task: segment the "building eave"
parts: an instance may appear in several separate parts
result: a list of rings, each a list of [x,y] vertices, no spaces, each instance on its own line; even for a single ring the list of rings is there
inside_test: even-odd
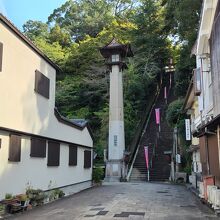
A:
[[[197,132],[196,130],[193,134],[194,137],[200,137],[207,134],[210,134],[210,131],[214,133],[217,128],[218,125],[220,125],[220,115],[217,116],[207,123],[204,124],[199,127],[198,126]],[[209,130],[209,132],[206,131]]]
[[[41,51],[33,42],[29,39],[20,31],[2,14],[0,12],[0,21],[14,33],[15,33],[17,37],[18,37],[27,45],[33,50],[41,57],[47,62],[54,68],[59,72],[62,72],[60,67],[57,65]]]
[[[70,120],[61,115],[57,108],[55,106],[54,110],[54,114],[57,119],[59,122],[71,127],[72,127],[76,129],[82,130],[86,127],[87,128],[90,135],[93,141],[94,141],[94,136],[92,132],[91,128],[88,122],[87,122],[82,126],[77,123]]]

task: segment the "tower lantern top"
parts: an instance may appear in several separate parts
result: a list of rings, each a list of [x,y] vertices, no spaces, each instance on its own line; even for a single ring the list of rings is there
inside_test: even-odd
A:
[[[126,67],[126,65],[124,62],[124,58],[127,57],[132,57],[133,55],[133,53],[129,44],[121,44],[117,42],[115,38],[113,38],[113,40],[108,44],[100,49],[100,52],[102,55],[106,60],[107,65],[119,65],[122,67]]]

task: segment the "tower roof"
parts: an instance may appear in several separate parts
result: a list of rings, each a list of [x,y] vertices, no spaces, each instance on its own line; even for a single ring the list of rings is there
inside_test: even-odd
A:
[[[114,37],[111,42],[100,49],[100,51],[103,57],[106,58],[107,58],[113,54],[118,53],[120,53],[122,57],[131,57],[133,56],[133,52],[132,52],[130,44],[122,44],[118,43],[116,39]]]

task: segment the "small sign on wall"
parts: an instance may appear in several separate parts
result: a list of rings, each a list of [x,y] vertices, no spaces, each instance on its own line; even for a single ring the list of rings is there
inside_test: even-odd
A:
[[[191,132],[190,123],[190,119],[185,119],[185,128],[186,140],[189,141],[191,140]]]
[[[181,155],[180,154],[176,154],[176,163],[179,163],[180,165],[181,161]]]

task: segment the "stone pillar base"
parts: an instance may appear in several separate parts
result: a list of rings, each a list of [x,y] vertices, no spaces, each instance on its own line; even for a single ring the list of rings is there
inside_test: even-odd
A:
[[[118,182],[120,181],[122,176],[122,172],[123,164],[121,160],[108,160],[106,163],[106,168],[105,177],[104,181],[109,182]]]

